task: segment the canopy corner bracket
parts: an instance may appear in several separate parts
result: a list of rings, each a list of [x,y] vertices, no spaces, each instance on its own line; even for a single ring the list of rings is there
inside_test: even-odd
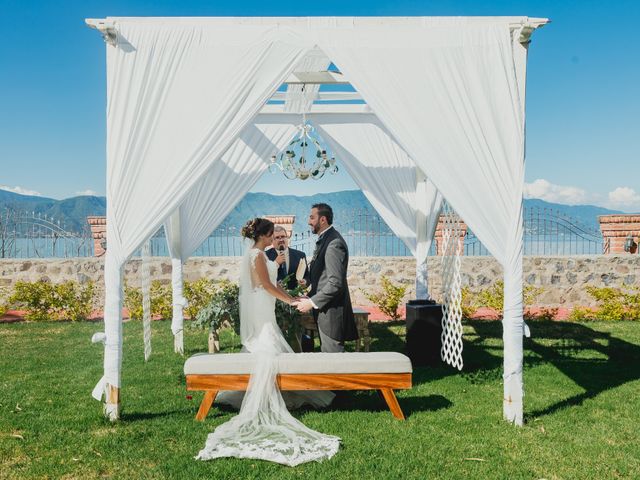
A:
[[[85,22],[88,26],[97,30],[101,33],[104,41],[108,44],[115,46],[117,42],[117,32],[113,23],[103,19],[85,19]]]

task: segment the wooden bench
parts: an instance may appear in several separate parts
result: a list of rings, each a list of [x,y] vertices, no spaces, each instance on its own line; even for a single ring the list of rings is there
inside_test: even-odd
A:
[[[348,353],[286,353],[278,356],[278,386],[282,390],[378,390],[386,402],[391,412],[396,418],[404,420],[404,416],[393,390],[400,389],[410,389],[412,385],[412,367],[409,358],[397,352],[350,352]],[[254,357],[248,353],[216,354],[198,354],[191,357],[184,363],[187,391],[205,391],[204,396],[196,416],[196,420],[203,420],[207,415],[219,391],[224,390],[246,391],[253,365]]]

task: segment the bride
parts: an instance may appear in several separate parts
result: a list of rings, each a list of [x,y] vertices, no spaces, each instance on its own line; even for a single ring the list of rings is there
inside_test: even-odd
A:
[[[280,331],[275,318],[275,298],[292,306],[296,301],[277,282],[277,265],[267,259],[263,249],[272,243],[274,224],[267,219],[257,218],[246,223],[241,232],[250,245],[244,254],[240,268],[240,333],[243,350],[253,354],[255,365],[238,415],[215,429],[208,437],[204,448],[196,458],[202,460],[224,457],[263,459],[291,466],[310,461],[319,461],[330,458],[338,451],[340,441],[338,437],[322,434],[306,427],[289,413],[276,381],[278,361],[277,354],[293,352]],[[315,406],[329,405],[334,395],[330,392],[308,392],[305,400]],[[297,394],[302,396],[302,392],[284,392]]]

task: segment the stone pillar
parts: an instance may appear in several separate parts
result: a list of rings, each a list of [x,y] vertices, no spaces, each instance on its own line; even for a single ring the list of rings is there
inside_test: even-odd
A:
[[[444,254],[444,247],[443,240],[444,224],[443,217],[444,216],[440,215],[436,229],[434,238],[436,243],[436,255],[440,255],[440,256]],[[460,245],[461,251],[461,255],[464,255],[464,239],[466,235],[468,226],[461,219],[459,220],[460,226],[460,233],[458,241]]]
[[[87,219],[88,223],[89,223],[94,244],[94,257],[101,257],[105,252],[105,248],[103,248],[103,244],[106,245],[106,216],[88,216]]]
[[[295,222],[295,215],[266,215],[262,218],[265,218],[271,221],[276,225],[282,226],[286,231],[289,238],[291,238],[293,230],[293,225]]]
[[[603,254],[622,254],[629,253],[634,254],[638,253],[638,244],[640,241],[640,214],[620,214],[616,215],[603,215],[598,217],[603,239]],[[625,252],[624,247],[625,241],[628,235],[632,235],[634,242],[634,246],[630,252]]]

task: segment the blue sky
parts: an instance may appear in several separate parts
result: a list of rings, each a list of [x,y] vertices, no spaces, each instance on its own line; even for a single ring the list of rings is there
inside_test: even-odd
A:
[[[4,37],[0,45],[0,188],[64,198],[83,192],[105,193],[105,46],[98,33],[84,26],[84,18],[109,16],[324,15],[522,15],[551,18],[551,24],[534,33],[528,65],[527,115],[527,195],[561,203],[591,203],[629,211],[640,211],[640,56],[637,50],[637,26],[640,19],[640,1],[472,1],[376,1],[260,2],[248,0],[241,2],[171,1],[54,1],[0,0],[0,29]],[[341,173],[318,182],[294,182],[267,174],[253,190],[282,194],[301,194],[357,188],[342,168]]]

